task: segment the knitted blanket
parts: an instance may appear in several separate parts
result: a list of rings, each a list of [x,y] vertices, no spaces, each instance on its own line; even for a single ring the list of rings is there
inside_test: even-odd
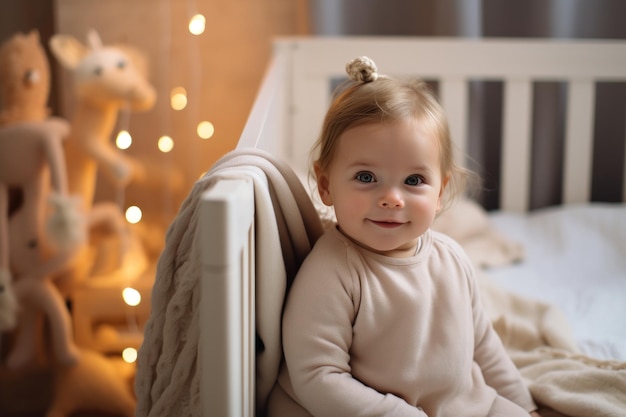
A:
[[[201,277],[201,256],[196,241],[200,195],[221,179],[246,178],[254,182],[255,214],[257,311],[256,326],[257,336],[264,348],[263,352],[257,355],[257,405],[261,407],[276,379],[282,355],[280,344],[280,317],[285,291],[302,261],[323,231],[319,217],[300,181],[290,168],[267,153],[252,149],[233,151],[222,158],[196,183],[167,231],[164,249],[158,261],[155,282],[152,292],[152,308],[144,333],[144,339],[138,358],[135,385],[138,417],[159,416],[200,416],[202,411],[199,395],[201,377],[198,362],[199,322],[199,288]]]

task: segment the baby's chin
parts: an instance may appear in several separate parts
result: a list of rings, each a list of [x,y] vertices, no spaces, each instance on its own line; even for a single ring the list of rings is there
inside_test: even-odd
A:
[[[390,245],[386,246],[379,243],[370,246],[356,241],[356,243],[372,252],[382,255],[390,257],[398,258],[402,258],[411,257],[415,255],[417,247],[417,241],[400,245],[401,246],[394,245]]]

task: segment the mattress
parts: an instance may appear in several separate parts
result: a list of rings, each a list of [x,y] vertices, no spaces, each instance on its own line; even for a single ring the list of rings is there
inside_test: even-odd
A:
[[[555,305],[566,315],[574,338],[581,352],[593,358],[626,360],[626,205],[594,203],[590,204],[548,208],[525,214],[493,212],[488,215],[493,227],[504,235],[524,246],[525,259],[512,265],[490,268],[487,272],[497,284],[510,291]]]

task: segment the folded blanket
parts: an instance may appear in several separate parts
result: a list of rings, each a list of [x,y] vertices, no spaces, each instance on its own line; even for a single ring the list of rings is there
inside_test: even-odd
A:
[[[323,231],[319,217],[301,183],[291,169],[265,152],[249,149],[233,151],[221,158],[194,186],[168,230],[164,249],[159,259],[152,295],[152,310],[144,332],[144,340],[138,357],[136,378],[137,416],[200,416],[198,349],[199,329],[199,288],[201,277],[201,253],[196,242],[200,195],[220,179],[247,179],[253,182],[255,198],[256,280],[257,313],[256,332],[264,351],[257,355],[257,406],[263,407],[264,400],[274,384],[282,355],[280,336],[280,317],[286,288],[313,244]]]

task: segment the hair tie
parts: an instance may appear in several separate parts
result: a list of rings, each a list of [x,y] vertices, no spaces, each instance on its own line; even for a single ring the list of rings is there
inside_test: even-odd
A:
[[[354,81],[366,83],[374,81],[378,78],[377,67],[373,60],[365,56],[361,56],[350,61],[346,66],[346,71],[350,78],[350,79]]]

